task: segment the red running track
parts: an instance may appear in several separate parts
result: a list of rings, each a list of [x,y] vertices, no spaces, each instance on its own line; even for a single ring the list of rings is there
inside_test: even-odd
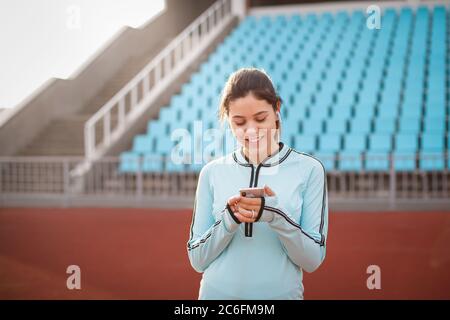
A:
[[[191,210],[180,210],[96,208],[45,209],[31,208],[0,208],[0,299],[196,299],[201,275],[192,270],[187,257],[186,247],[191,219]],[[321,267],[312,274],[304,273],[305,299],[450,299],[450,212],[438,212],[354,213],[330,212],[327,256]],[[66,267],[74,264],[81,267],[81,290],[68,290],[66,286]],[[369,276],[366,271],[369,265],[378,265],[381,269],[381,290],[369,290],[365,282]]]

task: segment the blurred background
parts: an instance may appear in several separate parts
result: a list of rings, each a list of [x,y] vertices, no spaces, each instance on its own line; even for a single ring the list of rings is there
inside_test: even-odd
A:
[[[321,159],[327,171],[330,218],[326,260],[317,272],[304,275],[305,299],[450,299],[450,290],[450,165],[449,151],[450,76],[450,5],[448,1],[273,1],[258,0],[72,1],[43,0],[30,2],[0,0],[0,51],[0,222],[0,299],[197,299],[200,276],[190,267],[186,249],[198,174],[206,163],[239,148],[227,125],[220,125],[217,115],[221,91],[230,74],[242,67],[263,68],[271,77],[282,100],[282,141],[293,148]],[[66,283],[69,265],[80,266],[82,289],[69,290]],[[372,289],[368,283],[374,265],[381,271],[381,287]]]

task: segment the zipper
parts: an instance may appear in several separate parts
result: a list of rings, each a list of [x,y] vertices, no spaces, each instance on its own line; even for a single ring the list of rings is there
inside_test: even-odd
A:
[[[249,187],[257,187],[258,182],[258,178],[260,169],[262,166],[262,161],[257,167],[255,173],[255,169],[253,164],[249,164],[251,165],[251,174]],[[253,227],[253,223],[245,223],[245,236],[248,237],[252,237]]]

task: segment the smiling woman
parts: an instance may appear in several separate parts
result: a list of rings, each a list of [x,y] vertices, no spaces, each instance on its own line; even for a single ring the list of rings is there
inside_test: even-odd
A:
[[[320,161],[309,155],[293,149],[280,141],[280,111],[282,100],[276,93],[269,77],[264,71],[252,68],[243,68],[231,75],[224,88],[219,113],[220,119],[228,121],[234,136],[241,145],[240,149],[213,161],[203,167],[199,176],[187,249],[192,268],[203,274],[200,287],[199,299],[303,299],[302,271],[312,272],[318,268],[325,258],[328,223],[328,207],[325,169]],[[264,196],[253,198],[242,197],[238,191],[247,188],[264,187]],[[254,225],[254,235],[248,236],[248,227]]]
[[[230,126],[239,143],[244,146],[243,150],[245,155],[249,158],[252,163],[258,163],[278,149],[278,145],[280,125],[280,114],[279,113],[282,101],[275,91],[272,83],[269,77],[262,71],[255,69],[241,69],[240,72],[236,72],[228,81],[223,91],[219,114],[221,121],[228,117]]]

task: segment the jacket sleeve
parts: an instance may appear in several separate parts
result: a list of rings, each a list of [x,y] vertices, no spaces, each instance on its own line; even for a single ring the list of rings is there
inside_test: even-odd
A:
[[[303,196],[302,212],[300,216],[300,221],[295,221],[291,213],[289,212],[279,204],[277,196],[265,197],[264,202],[264,208],[258,221],[266,221],[272,229],[276,231],[285,251],[290,259],[298,266],[308,272],[313,272],[319,267],[325,258],[326,250],[326,239],[328,227],[328,201],[325,170],[321,164],[313,167]]]
[[[199,175],[190,230],[190,236],[187,245],[188,257],[193,268],[200,273],[204,271],[212,261],[214,261],[228,245],[236,232],[240,222],[234,215],[230,207],[226,203],[219,213],[217,222],[213,213],[213,190],[209,180],[208,167],[204,167]]]

